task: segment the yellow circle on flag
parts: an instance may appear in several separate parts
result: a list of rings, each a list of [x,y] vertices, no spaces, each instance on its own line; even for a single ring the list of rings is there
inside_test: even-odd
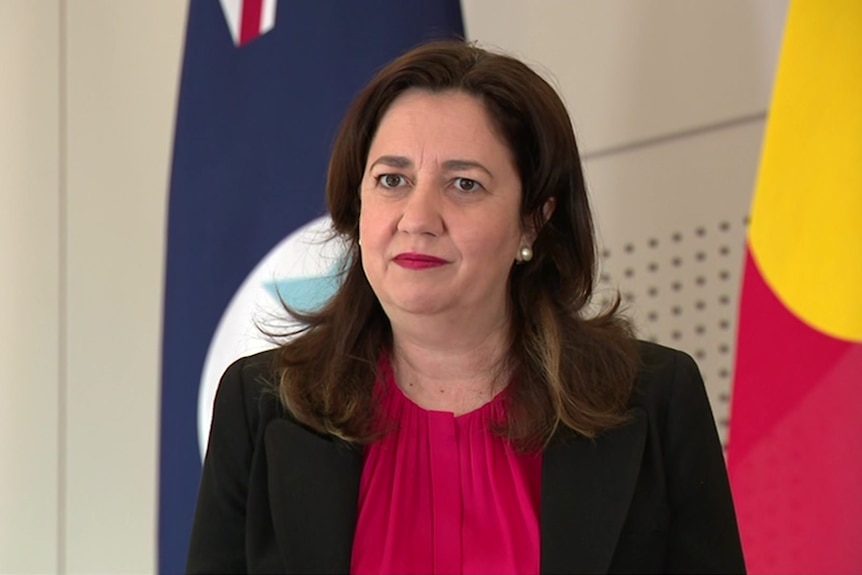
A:
[[[862,341],[862,2],[854,0],[843,4],[845,11],[799,10],[790,15],[772,101],[749,231],[751,251],[768,285],[793,313],[816,329],[844,340]]]

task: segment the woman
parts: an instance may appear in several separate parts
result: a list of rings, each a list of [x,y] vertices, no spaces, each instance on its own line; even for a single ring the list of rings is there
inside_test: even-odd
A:
[[[455,40],[419,46],[383,68],[351,105],[336,141],[329,168],[326,196],[335,229],[349,249],[340,289],[321,312],[301,316],[304,330],[277,350],[239,360],[226,371],[217,396],[189,554],[188,572],[520,573],[633,572],[743,572],[744,566],[722,454],[703,384],[694,361],[680,352],[636,341],[615,307],[589,318],[586,314],[596,266],[593,227],[576,144],[567,111],[552,88],[520,61]]]

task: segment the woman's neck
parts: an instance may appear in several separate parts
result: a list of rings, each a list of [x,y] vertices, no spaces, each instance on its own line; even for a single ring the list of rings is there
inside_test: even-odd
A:
[[[393,347],[391,361],[396,380],[400,388],[407,397],[424,409],[449,412],[460,415],[480,407],[489,401],[508,384],[508,372],[506,361],[510,338],[508,321],[502,321],[497,325],[483,331],[471,330],[451,330],[445,333],[430,329],[427,325],[411,324],[409,328],[393,325]]]

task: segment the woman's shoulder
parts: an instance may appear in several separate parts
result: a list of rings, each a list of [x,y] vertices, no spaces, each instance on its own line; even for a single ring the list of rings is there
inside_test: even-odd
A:
[[[277,349],[271,349],[237,359],[227,367],[220,381],[216,394],[213,418],[230,413],[235,420],[241,417],[250,431],[260,427],[261,422],[284,415],[278,395],[277,360]]]
[[[236,383],[252,390],[256,388],[264,388],[272,385],[276,371],[278,348],[263,351],[236,359],[224,370],[223,383],[228,380],[238,382]]]
[[[637,340],[640,363],[639,376],[648,377],[655,376],[659,374],[671,373],[678,369],[698,369],[693,357],[683,351],[652,342]]]
[[[685,352],[655,343],[643,341],[638,341],[639,367],[632,400],[634,404],[653,409],[678,401],[685,403],[695,401],[699,402],[706,398],[703,379],[695,360]]]

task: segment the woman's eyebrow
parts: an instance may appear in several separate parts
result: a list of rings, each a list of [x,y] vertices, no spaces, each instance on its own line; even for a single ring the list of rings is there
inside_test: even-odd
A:
[[[480,163],[472,160],[452,159],[443,162],[442,167],[448,171],[460,171],[472,169],[478,169],[484,172],[493,179],[493,175],[490,170]]]
[[[409,168],[413,166],[412,162],[408,157],[389,155],[385,155],[378,158],[372,163],[370,167],[373,167],[380,164],[395,168],[402,169]]]
[[[446,171],[462,171],[472,169],[478,169],[484,172],[493,179],[493,175],[491,171],[479,162],[471,160],[461,159],[452,159],[442,162],[442,168]],[[389,155],[384,155],[376,159],[368,168],[372,168],[378,165],[383,165],[398,169],[405,169],[413,167],[413,162],[408,158],[403,156]]]

